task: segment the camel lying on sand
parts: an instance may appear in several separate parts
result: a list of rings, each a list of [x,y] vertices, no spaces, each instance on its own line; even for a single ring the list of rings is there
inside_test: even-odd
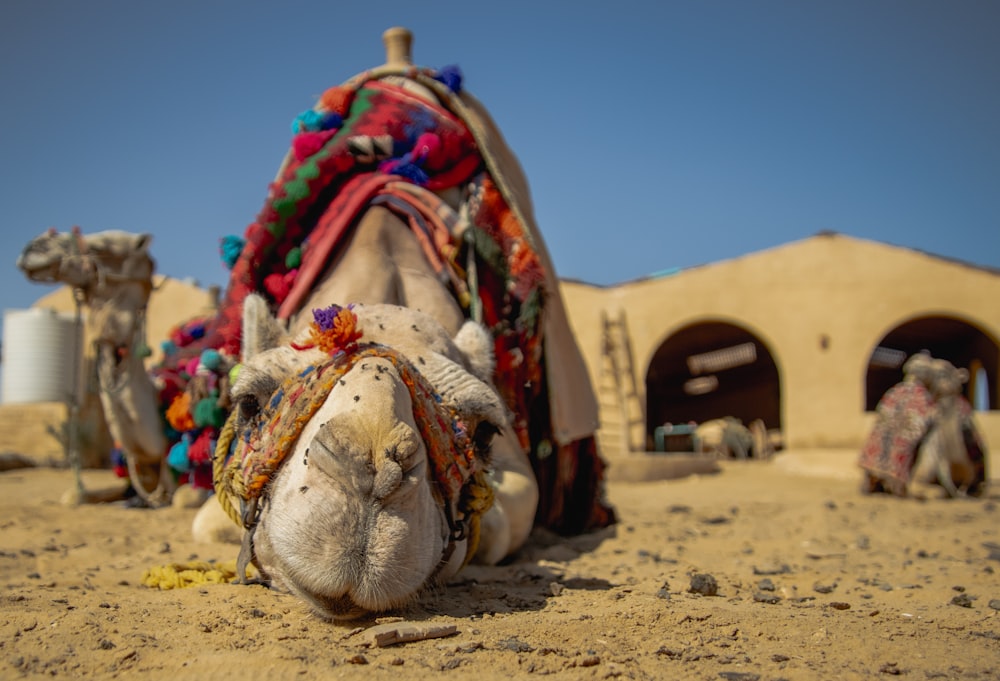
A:
[[[604,463],[596,448],[597,402],[564,310],[557,277],[537,227],[523,170],[483,106],[464,90],[457,68],[421,69],[410,63],[408,31],[386,31],[387,62],[323,93],[317,105],[296,118],[293,142],[259,214],[242,236],[223,239],[224,258],[233,271],[217,315],[182,325],[153,382],[138,362],[124,364],[137,333],[114,339],[107,362],[134,388],[123,401],[156,394],[172,424],[192,423],[190,385],[207,351],[217,353],[222,368],[241,362],[231,397],[236,407],[219,431],[199,432],[197,442],[216,441],[214,460],[185,456],[188,433],[149,456],[126,452],[155,481],[173,459],[190,468],[193,479],[208,464],[218,492],[199,512],[193,529],[198,539],[217,539],[241,527],[241,567],[252,561],[273,584],[299,594],[324,616],[339,618],[396,607],[471,559],[494,563],[518,548],[535,525],[567,535],[606,526],[616,520],[604,497]],[[160,431],[163,422],[125,403],[118,412],[121,431]],[[108,297],[136,318],[146,299]],[[44,250],[45,235],[32,246]]]

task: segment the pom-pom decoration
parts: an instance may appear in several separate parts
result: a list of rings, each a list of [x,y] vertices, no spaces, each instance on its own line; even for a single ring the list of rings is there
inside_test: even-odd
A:
[[[340,128],[343,123],[343,117],[338,113],[330,111],[325,112],[312,109],[308,109],[297,116],[292,124],[292,130],[293,134],[310,131],[313,132]]]
[[[319,106],[328,112],[335,113],[342,117],[346,117],[349,111],[354,96],[354,92],[352,89],[339,86],[335,86],[326,90],[321,96],[319,100]]]
[[[294,348],[301,350],[316,348],[331,356],[349,350],[355,346],[362,335],[362,331],[358,326],[357,315],[352,311],[352,306],[342,307],[338,305],[332,305],[326,308],[317,308],[313,310],[313,321],[310,325],[310,335],[308,341],[303,344],[292,344]]]
[[[184,473],[188,472],[191,468],[191,463],[188,454],[189,454],[190,444],[188,438],[185,437],[171,447],[167,456],[167,462],[170,467],[175,470]]]
[[[237,235],[228,235],[220,239],[220,256],[226,268],[231,270],[235,264],[245,245],[246,241],[241,237]]]
[[[449,65],[441,68],[433,78],[442,83],[454,93],[461,94],[463,76],[460,68],[456,65]]]
[[[296,158],[300,162],[313,155],[317,152],[336,134],[337,130],[326,130],[315,132],[302,132],[296,135],[292,141],[292,146],[293,152]]]
[[[299,270],[293,270],[284,274],[274,273],[265,277],[263,281],[263,285],[265,289],[277,303],[283,302],[290,292],[295,279]]]
[[[190,430],[194,427],[194,422],[190,412],[190,396],[185,392],[177,395],[171,403],[166,412],[166,418],[171,427],[178,432],[184,432]]]
[[[285,265],[287,269],[292,270],[296,269],[300,266],[302,257],[302,252],[300,247],[293,247],[288,253],[285,258]]]

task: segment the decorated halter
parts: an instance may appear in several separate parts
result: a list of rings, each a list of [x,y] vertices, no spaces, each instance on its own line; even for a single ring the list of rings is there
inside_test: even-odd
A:
[[[259,418],[240,433],[235,432],[235,410],[230,416],[218,440],[214,461],[217,498],[232,520],[246,529],[237,575],[245,575],[245,567],[253,557],[252,536],[259,514],[259,500],[267,494],[267,485],[293,450],[305,426],[323,404],[339,380],[366,358],[381,358],[393,364],[410,393],[415,423],[426,447],[431,470],[433,495],[445,514],[451,535],[442,563],[450,559],[456,541],[468,538],[467,563],[475,552],[479,538],[480,517],[493,503],[492,489],[487,480],[484,462],[477,452],[462,420],[448,407],[424,376],[402,355],[389,347],[373,343],[357,343],[362,334],[352,308],[335,306],[313,310],[314,320],[310,326],[310,339],[304,344],[291,344],[297,350],[319,349],[329,356],[327,360],[309,366],[284,382],[263,407]]]

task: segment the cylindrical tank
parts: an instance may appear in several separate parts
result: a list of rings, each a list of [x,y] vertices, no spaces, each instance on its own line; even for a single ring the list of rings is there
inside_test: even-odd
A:
[[[5,310],[2,339],[2,403],[24,403],[66,401],[74,388],[73,371],[79,371],[80,360],[77,356],[76,327],[75,316],[48,309],[33,308],[25,310]]]

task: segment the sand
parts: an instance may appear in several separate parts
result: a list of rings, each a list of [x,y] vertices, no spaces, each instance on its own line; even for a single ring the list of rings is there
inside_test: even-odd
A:
[[[405,611],[347,625],[321,621],[295,598],[257,586],[214,584],[165,591],[142,586],[144,569],[193,560],[226,561],[236,557],[235,546],[194,544],[189,537],[193,509],[136,510],[116,504],[67,508],[58,500],[73,483],[69,471],[38,468],[0,473],[0,649],[0,679],[39,678],[112,679],[499,679],[549,677],[561,679],[869,679],[882,677],[1000,679],[1000,512],[996,481],[987,499],[918,501],[860,495],[848,452],[835,459],[784,452],[767,462],[723,462],[718,473],[650,482],[610,481],[607,493],[621,520],[617,526],[585,536],[562,538],[541,531],[509,565],[470,568]],[[434,626],[444,636],[381,647],[375,645],[375,625]],[[110,472],[87,471],[88,489],[115,485]]]

